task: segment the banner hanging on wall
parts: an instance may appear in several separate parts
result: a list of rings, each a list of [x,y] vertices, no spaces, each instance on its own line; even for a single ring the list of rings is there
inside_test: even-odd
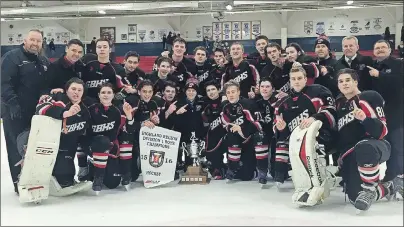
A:
[[[235,40],[241,40],[241,33],[242,35],[241,28],[241,22],[232,22],[232,30],[231,35],[232,33],[232,38],[230,39]]]
[[[213,39],[214,41],[221,40],[222,40],[222,23],[220,22],[214,22],[213,24],[212,22],[213,32]]]
[[[128,24],[128,41],[129,43],[133,43],[137,42],[137,24]]]
[[[222,24],[223,30],[223,40],[231,40],[232,36],[231,38],[231,22],[223,22],[223,26]]]
[[[253,37],[252,37],[254,40],[257,36],[261,35],[261,21],[252,21],[252,33]]]
[[[251,38],[251,21],[245,21],[240,23],[242,23],[242,40],[250,40]]]

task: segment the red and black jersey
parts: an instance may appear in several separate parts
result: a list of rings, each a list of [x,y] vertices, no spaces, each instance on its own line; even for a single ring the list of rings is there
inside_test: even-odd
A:
[[[247,56],[247,60],[256,67],[257,71],[261,74],[262,71],[264,67],[265,67],[269,64],[271,64],[271,61],[266,57],[261,56],[258,52],[255,52]]]
[[[172,74],[176,79],[178,85],[181,91],[185,86],[186,81],[191,77],[195,77],[196,73],[196,67],[195,62],[191,60],[184,57],[182,61],[178,63],[174,63],[175,70],[172,73]]]
[[[352,151],[354,146],[360,141],[367,138],[382,139],[386,136],[388,132],[383,107],[384,109],[384,101],[380,94],[374,91],[366,91],[348,100],[342,95],[336,101],[339,137],[338,147],[342,152],[346,152],[343,157]],[[366,115],[366,119],[362,121],[356,119],[353,113],[354,109],[361,109]]]
[[[63,120],[63,124],[60,132],[48,132],[51,133],[61,133],[61,137],[59,147],[59,149],[68,150],[73,150],[77,149],[77,145],[81,136],[85,134],[86,130],[90,127],[90,114],[88,109],[83,103],[79,103],[81,111],[76,114],[72,116],[67,118],[63,118],[63,113],[69,110],[72,104],[66,94],[62,93],[56,93],[39,102],[36,109],[36,114],[43,115],[51,117],[55,119]]]
[[[257,108],[255,114],[254,112],[255,117],[260,123],[263,129],[263,132],[271,138],[273,134],[273,122],[274,118],[275,106],[277,102],[277,98],[275,97],[277,94],[275,91],[268,100],[266,100],[260,96],[260,98],[256,100],[256,104]]]
[[[101,135],[108,137],[112,141],[117,141],[118,134],[122,128],[129,133],[133,131],[134,123],[134,119],[128,121],[125,115],[122,110],[117,107],[113,105],[109,106],[105,106],[100,103],[96,103],[88,107],[91,117],[91,126],[86,135],[90,137]]]
[[[239,101],[235,103],[231,103],[227,100],[223,102],[222,107],[221,116],[222,124],[228,132],[232,126],[230,125],[231,123],[239,125],[242,131],[239,135],[246,140],[249,136],[258,131],[262,131],[262,127],[258,121],[253,114],[257,111],[256,103],[252,100],[247,99],[240,97]]]
[[[153,84],[153,89],[154,95],[158,95],[158,96],[162,97],[165,85],[166,85],[167,81],[170,81],[177,85],[177,89],[179,89],[177,77],[171,74],[169,74],[164,78],[160,78],[158,75],[158,71],[153,71],[152,73],[147,76],[147,77],[154,85]]]
[[[292,92],[287,96],[278,101],[275,108],[275,116],[281,116],[287,125],[283,130],[279,132],[279,136],[278,140],[284,140],[288,139],[290,135],[296,127],[298,127],[303,120],[307,118],[312,117],[322,122],[324,127],[330,129],[334,129],[336,124],[336,115],[335,102],[332,93],[325,86],[314,84],[312,85],[308,85],[299,92]],[[273,122],[276,123],[276,118]]]
[[[85,66],[82,72],[82,79],[85,83],[87,88],[87,96],[98,100],[99,86],[105,82],[109,82],[115,86],[115,91],[123,87],[122,77],[125,76],[125,71],[121,69],[117,70],[116,68],[121,66],[117,64],[112,64],[111,62],[105,63],[101,63],[96,59],[98,58],[90,53],[83,58],[83,62]],[[117,71],[121,74],[118,75]]]
[[[248,61],[244,60],[238,65],[236,65],[232,62],[227,65],[225,72],[223,75],[221,83],[223,89],[224,84],[232,79],[240,84],[240,95],[245,98],[248,98],[248,92],[249,92],[258,85],[260,80],[260,76],[257,70],[254,65],[250,64]]]
[[[140,96],[136,95],[131,95],[126,98],[126,100],[132,107],[134,111],[134,119],[135,121],[134,126],[134,130],[136,131],[140,130],[140,128],[143,122],[149,120],[153,114],[154,115],[160,116],[161,107],[163,106],[164,102],[159,98],[155,96],[153,96],[149,102],[146,102],[141,99]]]

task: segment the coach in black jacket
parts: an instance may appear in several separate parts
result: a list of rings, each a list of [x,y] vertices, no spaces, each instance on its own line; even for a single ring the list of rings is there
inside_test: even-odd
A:
[[[16,140],[18,135],[26,129],[30,127],[31,119],[35,112],[37,104],[41,94],[41,88],[45,80],[45,73],[49,65],[49,60],[45,57],[40,55],[43,40],[41,31],[36,30],[30,30],[24,40],[24,42],[21,46],[6,53],[2,59],[1,72],[1,90],[2,112],[3,124],[11,175],[14,183],[15,191],[18,193],[17,183],[19,174],[21,170],[20,166],[14,166],[22,159],[18,152]]]
[[[336,63],[334,66],[334,71],[337,76],[338,71],[345,68],[350,68],[356,70],[359,76],[359,84],[358,86],[361,91],[367,90],[371,90],[371,78],[369,74],[369,70],[366,66],[371,66],[373,63],[373,59],[369,56],[363,56],[358,52],[359,48],[358,39],[354,36],[348,36],[343,39],[342,43],[342,47],[344,54]],[[333,78],[337,78],[335,75]]]
[[[374,46],[374,53],[376,60],[372,67],[367,67],[370,69],[371,83],[371,88],[381,94],[385,102],[384,110],[387,123],[388,133],[386,137],[391,146],[391,154],[390,158],[387,162],[387,168],[384,181],[388,181],[399,175],[403,174],[403,118],[404,114],[403,107],[403,78],[404,74],[403,69],[403,63],[402,61],[391,56],[391,50],[389,42],[385,40],[378,40]]]

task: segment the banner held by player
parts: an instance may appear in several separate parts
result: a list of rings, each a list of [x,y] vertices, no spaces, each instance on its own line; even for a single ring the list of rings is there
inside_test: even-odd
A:
[[[181,133],[163,128],[159,127],[150,128],[146,127],[142,127],[139,136],[139,141],[141,165],[143,180],[145,188],[150,188],[169,183],[174,180],[177,159]]]

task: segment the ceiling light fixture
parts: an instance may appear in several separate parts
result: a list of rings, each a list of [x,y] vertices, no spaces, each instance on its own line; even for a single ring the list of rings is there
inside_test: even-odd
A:
[[[226,9],[230,11],[230,10],[234,9],[233,8],[230,4],[226,6]]]
[[[354,3],[355,2],[351,0],[346,2],[349,6],[350,5]]]
[[[102,10],[99,10],[98,13],[101,14],[106,14],[106,11]]]
[[[5,19],[3,18],[1,18],[1,21],[5,21]]]

